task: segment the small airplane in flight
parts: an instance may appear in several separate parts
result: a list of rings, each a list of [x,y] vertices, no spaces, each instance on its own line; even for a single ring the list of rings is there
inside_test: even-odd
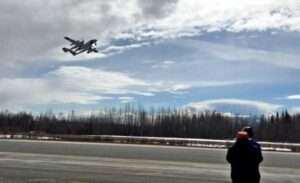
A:
[[[75,56],[84,52],[90,53],[93,52],[97,53],[99,51],[95,48],[96,46],[97,40],[95,39],[89,40],[89,41],[85,43],[84,41],[74,40],[68,37],[64,37],[64,39],[65,39],[71,43],[70,45],[73,47],[69,48],[63,48],[61,49],[65,52],[69,52],[74,56]]]

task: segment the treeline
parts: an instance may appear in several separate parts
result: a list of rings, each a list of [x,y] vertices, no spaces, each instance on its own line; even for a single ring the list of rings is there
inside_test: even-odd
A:
[[[96,114],[91,114],[87,116],[77,115],[74,111],[67,115],[56,115],[52,113],[45,113],[37,115],[33,115],[29,113],[22,112],[18,113],[11,113],[7,111],[0,112],[0,133],[5,134],[73,134],[106,135],[146,136],[172,137],[195,138],[224,139],[232,139],[237,131],[244,126],[249,125],[253,127],[258,140],[278,142],[300,142],[300,115],[290,115],[287,111],[270,116],[252,117],[229,117],[216,112],[206,112],[192,113],[187,110],[181,110],[166,108],[154,109],[146,110],[142,108],[137,109],[127,104],[125,107],[117,109],[116,108],[106,109]]]

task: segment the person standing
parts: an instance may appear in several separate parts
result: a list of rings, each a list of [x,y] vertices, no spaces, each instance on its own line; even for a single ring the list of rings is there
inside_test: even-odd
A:
[[[237,132],[236,141],[233,146],[228,149],[226,159],[230,163],[231,167],[231,175],[232,183],[259,183],[261,178],[259,170],[259,165],[263,160],[263,158],[260,145],[253,139],[253,131],[251,127],[244,127],[241,131]]]

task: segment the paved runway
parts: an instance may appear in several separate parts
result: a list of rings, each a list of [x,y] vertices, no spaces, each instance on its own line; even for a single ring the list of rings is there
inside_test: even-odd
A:
[[[226,152],[225,150],[177,147],[135,145],[113,144],[85,143],[55,142],[4,140],[0,140],[0,182],[15,183],[31,182],[36,183],[93,183],[97,182],[102,183],[157,183],[161,182],[166,183],[172,182],[173,183],[181,182],[192,183],[213,183],[230,182],[229,173],[229,166],[224,160]],[[265,160],[261,169],[262,175],[262,183],[300,183],[300,154],[292,153],[285,153],[263,152]]]

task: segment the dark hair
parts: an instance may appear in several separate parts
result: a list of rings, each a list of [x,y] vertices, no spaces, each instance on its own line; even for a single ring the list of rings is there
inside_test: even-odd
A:
[[[242,127],[242,131],[247,132],[249,137],[252,138],[253,138],[253,131],[252,127],[248,126],[247,126],[243,128]]]

